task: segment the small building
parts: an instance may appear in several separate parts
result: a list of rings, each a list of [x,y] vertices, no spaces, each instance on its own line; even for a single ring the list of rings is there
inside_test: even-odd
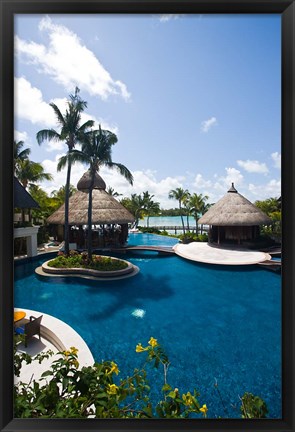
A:
[[[128,224],[134,222],[134,216],[121,204],[112,196],[105,191],[106,185],[100,175],[96,173],[94,181],[94,187],[92,193],[92,247],[101,248],[111,246],[121,246],[125,244],[128,236]],[[88,211],[89,195],[89,189],[91,182],[90,174],[88,170],[81,178],[77,185],[78,191],[69,198],[69,242],[76,244],[79,249],[87,248]],[[47,219],[47,223],[56,225],[56,238],[63,241],[64,235],[65,211],[65,203]]]
[[[15,176],[14,179],[14,208],[21,210],[21,219],[17,222],[22,225],[26,222],[31,225],[31,216],[30,209],[35,208],[39,208],[39,205],[26,190],[21,184]],[[16,225],[14,228],[14,239],[19,238],[26,238],[26,251],[28,257],[37,256],[37,234],[39,230],[39,226],[19,226]],[[25,214],[27,210],[28,214]],[[17,249],[15,252],[18,253]]]
[[[233,183],[227,194],[211,207],[199,220],[199,224],[209,225],[209,242],[213,242],[218,244],[223,243],[236,243],[240,244],[244,242],[251,242],[256,240],[260,233],[260,225],[268,225],[272,223],[271,219],[257,207],[254,205],[237,191]]]

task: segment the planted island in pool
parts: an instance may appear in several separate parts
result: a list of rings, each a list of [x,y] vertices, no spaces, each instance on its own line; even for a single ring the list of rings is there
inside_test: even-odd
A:
[[[93,254],[91,262],[88,258],[88,254],[85,252],[80,253],[76,251],[70,251],[69,257],[62,253],[60,253],[57,257],[42,264],[42,269],[44,273],[59,275],[71,275],[75,274],[82,275],[88,275],[96,277],[110,277],[123,276],[127,274],[136,273],[137,268],[128,261],[108,256],[97,255]]]

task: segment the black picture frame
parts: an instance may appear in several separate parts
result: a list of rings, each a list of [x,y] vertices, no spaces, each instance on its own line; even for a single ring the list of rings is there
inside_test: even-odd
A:
[[[151,431],[166,430],[170,432],[179,431],[247,431],[295,431],[294,412],[295,412],[294,383],[295,346],[294,339],[294,303],[295,281],[294,230],[295,158],[295,0],[151,0],[147,1],[133,0],[84,0],[0,0],[1,8],[1,99],[0,196],[1,202],[0,225],[0,267],[1,275],[0,288],[1,292],[0,307],[1,324],[0,329],[1,341],[0,353],[1,367],[0,386],[0,431],[88,431],[92,430],[107,431]],[[94,419],[86,420],[13,419],[13,247],[13,95],[13,22],[14,14],[28,14],[107,13],[176,13],[265,14],[280,13],[282,21],[282,224],[283,228],[282,287],[282,343],[283,359],[282,382],[283,412],[282,419],[276,420],[271,419],[251,420],[234,419],[144,420],[106,420]]]

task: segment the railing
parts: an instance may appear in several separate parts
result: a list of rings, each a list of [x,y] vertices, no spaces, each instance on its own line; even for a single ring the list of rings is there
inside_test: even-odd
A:
[[[182,225],[180,226],[155,226],[143,227],[146,228],[153,229],[163,231],[174,231],[176,235],[177,233],[177,231],[183,231],[183,227]],[[196,230],[195,226],[184,226],[185,232],[189,231],[193,233],[196,231]],[[198,226],[198,232],[208,232],[208,227],[204,225],[201,231],[201,226]]]

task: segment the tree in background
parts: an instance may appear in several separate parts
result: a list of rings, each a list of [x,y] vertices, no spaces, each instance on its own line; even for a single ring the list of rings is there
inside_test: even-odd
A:
[[[279,240],[281,236],[281,200],[276,198],[268,198],[268,199],[260,201],[256,201],[254,204],[261,210],[271,218],[273,223],[271,227],[263,227],[262,230],[265,234],[275,234],[277,238],[277,240]]]
[[[23,141],[14,142],[14,174],[26,190],[29,185],[40,182],[46,180],[52,180],[51,174],[44,172],[44,169],[41,163],[34,162],[29,159],[29,157],[31,150],[28,148],[23,149],[24,143]]]
[[[45,141],[50,141],[65,142],[68,149],[68,153],[71,153],[75,147],[75,145],[84,142],[87,135],[87,133],[94,124],[92,120],[87,121],[81,125],[81,115],[87,106],[87,102],[82,100],[79,95],[80,90],[76,86],[74,94],[69,96],[70,99],[67,103],[68,107],[64,115],[61,112],[57,106],[53,103],[50,104],[56,116],[58,125],[60,126],[60,133],[52,129],[44,129],[39,131],[36,136],[39,145]],[[69,158],[69,162],[67,168],[67,173],[65,189],[65,224],[64,228],[65,254],[69,255],[69,224],[68,220],[69,214],[69,207],[71,167],[71,158]]]
[[[22,149],[24,145],[24,142],[22,141],[14,141],[14,173],[17,178],[17,173],[19,169],[19,163],[24,160],[29,158],[29,156],[31,152],[30,148]]]
[[[200,194],[194,193],[190,196],[189,200],[190,212],[194,218],[196,223],[196,233],[198,236],[198,221],[201,215],[204,214],[207,209],[206,206],[206,201],[208,200],[208,196],[203,196],[203,194]]]
[[[131,198],[123,198],[120,202],[124,207],[132,213],[135,219],[133,226],[133,227],[137,227],[140,219],[144,218],[144,205],[143,198],[138,194],[133,194],[132,193]]]
[[[123,195],[117,192],[110,186],[106,189],[106,191],[110,196],[117,197],[121,196]]]
[[[148,191],[144,192],[143,193],[143,198],[142,196],[143,204],[143,208],[145,216],[147,216],[147,227],[149,227],[149,218],[151,215],[155,215],[159,214],[160,210],[160,203],[154,201],[151,199],[155,196],[154,195],[150,195]]]
[[[52,174],[44,172],[43,166],[39,163],[31,161],[29,159],[19,160],[16,172],[16,176],[26,190],[29,185],[41,182],[45,180],[53,180]]]
[[[58,208],[65,203],[66,195],[66,188],[65,186],[61,186],[58,190],[55,190],[51,192],[51,197],[55,200],[56,204],[56,209]],[[71,197],[77,190],[71,183],[69,186],[69,197]]]
[[[182,188],[177,188],[175,189],[170,191],[168,197],[169,195],[169,199],[174,199],[178,201],[180,212],[182,222],[183,230],[183,234],[185,234],[185,227],[182,212],[182,204],[184,203],[187,198],[189,194],[189,192],[187,189],[185,190]]]
[[[206,206],[206,202],[209,196],[201,194],[194,193],[190,196],[189,200],[190,212],[194,218],[196,222],[196,233],[198,236],[198,221],[203,213],[205,213]]]

